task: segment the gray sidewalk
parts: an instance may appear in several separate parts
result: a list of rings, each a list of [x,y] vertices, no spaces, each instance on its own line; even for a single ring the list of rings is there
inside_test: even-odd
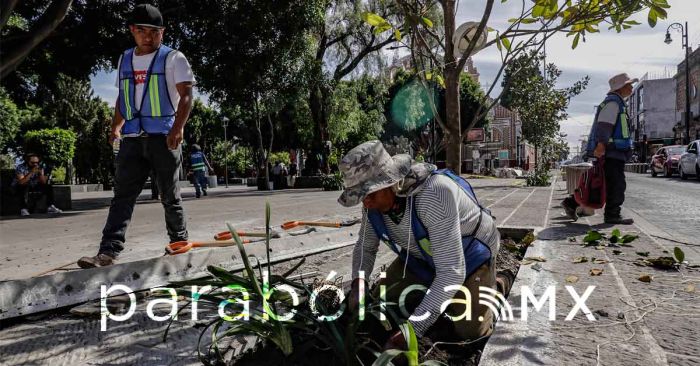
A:
[[[697,246],[681,244],[651,236],[656,235],[675,240],[674,236],[651,224],[644,218],[627,210],[623,213],[635,217],[636,225],[615,227],[602,223],[602,213],[572,223],[563,217],[560,202],[566,195],[564,183],[558,182],[555,186],[552,202],[549,206],[549,226],[538,234],[538,240],[528,249],[526,257],[543,257],[546,261],[522,266],[508,300],[515,319],[500,321],[483,354],[482,365],[495,365],[697,365],[700,361],[700,311],[696,287],[700,281],[699,267],[682,266],[680,271],[662,270],[634,264],[641,259],[672,255],[674,246],[682,247],[688,263],[697,265],[700,259]],[[616,227],[624,234],[631,233],[641,236],[628,247],[610,248],[582,247],[583,238],[588,230],[595,229],[609,234]],[[525,285],[529,287],[537,299],[541,299],[550,286],[554,287],[556,320],[551,321],[548,316],[549,302],[538,312],[529,301],[527,322],[522,320],[521,302]],[[565,319],[575,302],[564,286],[572,286],[578,295],[583,295],[588,286],[596,286],[585,303],[596,320],[590,322],[581,311],[570,322]],[[649,274],[653,279],[648,283],[640,281],[639,277]],[[591,275],[592,268],[602,270],[602,274],[595,276]],[[588,262],[575,263],[579,257],[586,257]],[[649,253],[647,258],[637,255],[645,252]]]

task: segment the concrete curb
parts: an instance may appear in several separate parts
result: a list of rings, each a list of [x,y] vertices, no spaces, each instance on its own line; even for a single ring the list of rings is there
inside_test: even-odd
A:
[[[126,285],[134,291],[162,286],[172,282],[207,276],[207,265],[214,265],[230,270],[243,269],[243,263],[235,247],[192,250],[187,253],[174,256],[164,256],[132,262],[116,264],[112,266],[67,272],[26,279],[0,282],[0,320],[11,318],[72,305],[100,298],[102,285],[109,286],[116,284]],[[270,244],[272,262],[288,260],[323,251],[335,249],[355,244],[355,229],[349,228],[330,232],[323,232],[297,237],[290,237],[272,240]],[[261,261],[266,258],[264,243],[246,244],[247,254],[257,256]]]

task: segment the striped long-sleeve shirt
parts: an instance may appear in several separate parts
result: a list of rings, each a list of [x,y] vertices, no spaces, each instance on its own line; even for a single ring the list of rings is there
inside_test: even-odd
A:
[[[433,175],[424,182],[411,201],[416,205],[416,213],[426,229],[430,238],[436,274],[427,294],[414,312],[418,317],[430,311],[430,316],[421,321],[411,321],[419,337],[439,318],[441,305],[455,296],[457,290],[444,291],[444,287],[464,283],[466,277],[464,252],[461,243],[461,238],[472,233],[478,223],[480,214],[482,218],[476,237],[491,248],[493,262],[498,252],[500,237],[494,221],[488,214],[482,212],[477,204],[454,182],[448,177],[441,175]],[[368,219],[366,214],[360,228],[360,237],[354,248],[353,259],[353,278],[357,277],[360,270],[368,276],[372,272],[379,244],[379,240]],[[382,215],[390,237],[396,245],[409,250],[409,260],[422,257],[414,236],[409,227],[412,207],[407,203],[403,217],[399,224],[395,224],[387,215]]]

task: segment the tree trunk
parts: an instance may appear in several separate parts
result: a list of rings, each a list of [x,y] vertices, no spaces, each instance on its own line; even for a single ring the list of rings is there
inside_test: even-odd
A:
[[[444,71],[446,91],[445,92],[446,114],[446,121],[448,145],[446,151],[446,167],[452,169],[456,174],[461,174],[461,149],[462,145],[460,120],[459,83],[460,70],[458,69],[454,55],[454,46],[451,41],[455,30],[455,0],[445,0],[443,4],[443,8],[445,27],[445,66]]]
[[[261,128],[260,114],[258,100],[257,95],[254,103],[255,115],[256,127],[258,134],[259,152],[262,162],[264,175],[262,178],[260,173],[260,169],[258,166],[258,171],[259,171],[257,180],[258,186],[258,190],[269,190],[269,175],[270,173],[268,167],[269,152],[266,152],[263,141],[263,136]],[[261,178],[265,180],[261,183]]]
[[[309,99],[309,105],[314,123],[314,133],[315,137],[311,152],[307,160],[307,168],[312,176],[322,171],[327,174],[329,173],[328,159],[324,147],[324,142],[328,140],[328,120],[327,105],[330,98],[331,91],[329,87],[318,86],[311,89]],[[318,162],[317,155],[320,153],[322,157],[322,162]]]

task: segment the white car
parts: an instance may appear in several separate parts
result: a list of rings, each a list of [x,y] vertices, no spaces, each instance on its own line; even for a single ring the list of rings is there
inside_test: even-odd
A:
[[[700,140],[695,140],[688,145],[685,153],[681,155],[678,169],[680,177],[685,180],[690,175],[694,175],[700,181],[700,152]]]

